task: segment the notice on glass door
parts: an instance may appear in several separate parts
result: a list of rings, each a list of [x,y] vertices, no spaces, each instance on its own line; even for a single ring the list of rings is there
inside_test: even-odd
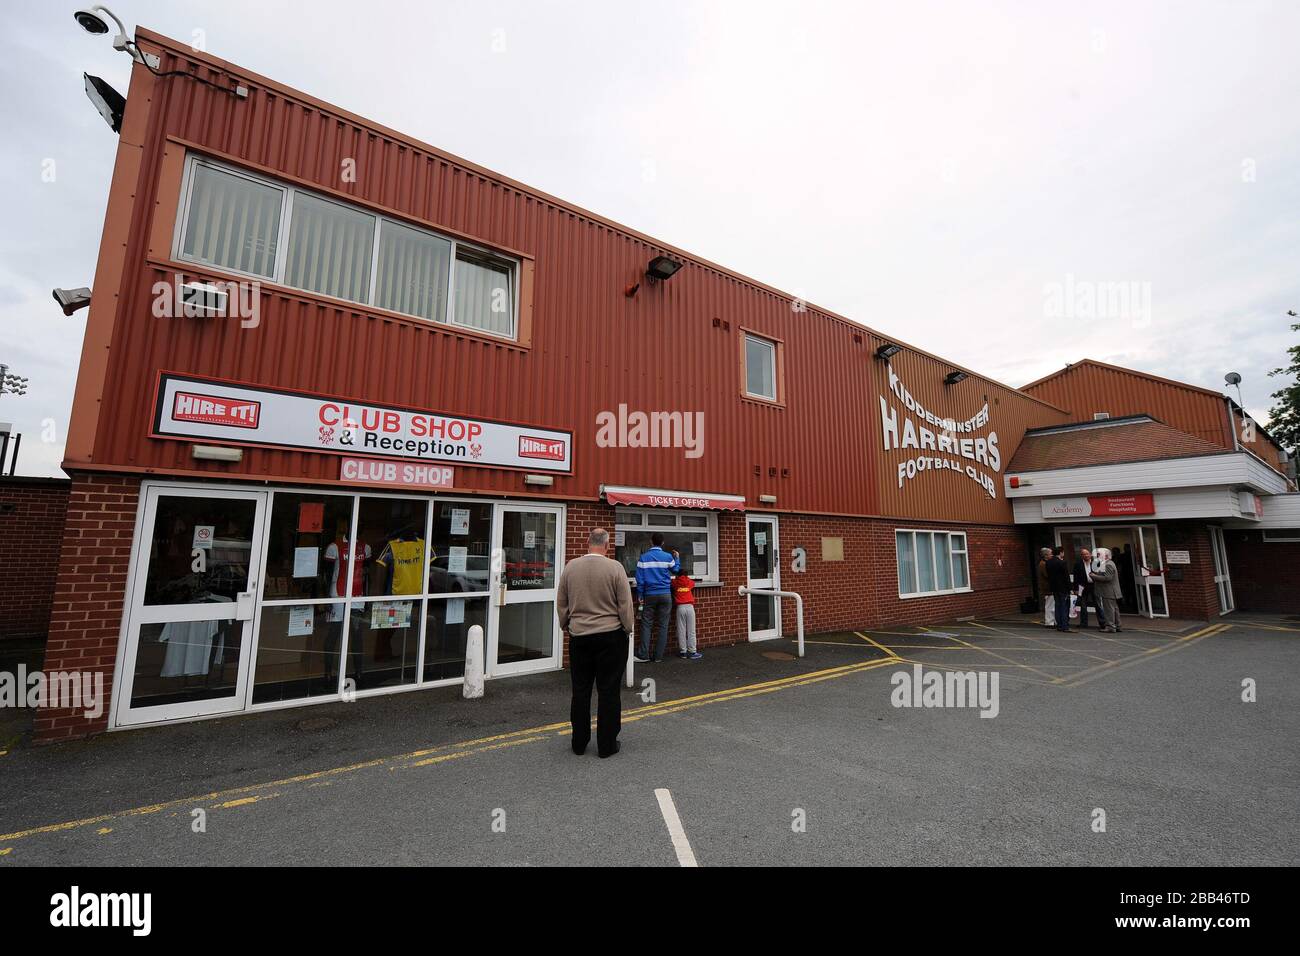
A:
[[[450,533],[453,535],[465,535],[469,533],[469,527],[470,513],[469,509],[452,509],[451,516],[451,526]]]
[[[448,559],[448,572],[454,574],[465,574],[467,567],[467,547],[461,547],[453,546],[449,548]]]
[[[313,633],[314,615],[314,606],[309,605],[305,606],[297,606],[289,608],[289,619],[287,631],[287,636],[291,637],[302,636],[309,636]]]

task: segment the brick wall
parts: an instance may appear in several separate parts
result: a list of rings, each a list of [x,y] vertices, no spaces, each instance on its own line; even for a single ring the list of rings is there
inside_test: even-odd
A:
[[[114,670],[139,492],[139,480],[133,477],[74,474],[66,513],[66,533],[54,591],[45,661],[45,672],[70,671],[103,675],[104,712],[92,721],[79,709],[41,709],[34,722],[34,739],[41,743],[84,736],[104,730],[107,725]]]
[[[49,624],[54,585],[64,533],[64,525],[71,484],[68,479],[18,478],[0,478],[0,582],[0,640],[44,637]]]
[[[1300,542],[1265,541],[1261,531],[1226,531],[1225,535],[1228,553],[1231,582],[1238,610],[1252,612],[1290,614],[1300,614]]]
[[[972,615],[1014,613],[1031,593],[1025,533],[1013,527],[948,525],[943,523],[859,518],[805,516],[778,514],[782,589],[799,592],[804,599],[806,633],[884,626],[895,623],[931,623]],[[924,598],[899,598],[894,530],[906,528],[967,532],[972,592]],[[697,636],[700,647],[720,646],[748,640],[747,607],[735,589],[747,581],[747,548],[744,513],[722,512],[717,516],[721,587],[697,587]],[[584,503],[569,506],[565,557],[571,559],[585,553],[588,531],[597,525],[614,530],[614,509],[603,504]],[[844,561],[831,563],[822,560],[822,537],[843,538]],[[792,637],[796,632],[795,602],[782,601],[782,633]],[[803,574],[791,571],[791,551],[798,546],[807,551],[807,569]],[[670,630],[670,650],[676,651],[676,635]]]
[[[1165,576],[1170,617],[1206,620],[1218,619],[1220,608],[1214,570],[1214,559],[1208,527],[1205,522],[1157,522],[1162,550],[1185,550],[1189,552],[1191,564],[1170,566]],[[1170,572],[1181,570],[1183,580],[1174,580]]]

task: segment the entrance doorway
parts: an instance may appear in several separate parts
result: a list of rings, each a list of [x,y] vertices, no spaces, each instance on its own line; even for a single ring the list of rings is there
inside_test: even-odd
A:
[[[746,516],[746,530],[748,561],[748,573],[747,586],[752,589],[780,590],[780,571],[777,516],[751,515]],[[748,603],[748,632],[750,641],[770,640],[781,636],[780,599],[764,595],[750,595]]]
[[[1119,571],[1122,596],[1118,604],[1122,612],[1150,617],[1169,617],[1158,530],[1155,525],[1128,526],[1101,525],[1092,527],[1055,528],[1056,542],[1065,549],[1067,563],[1072,564],[1080,549],[1086,547],[1095,555],[1098,548],[1108,548]]]
[[[125,643],[114,700],[119,726],[234,712],[243,709],[249,676],[256,589],[267,492],[153,486],[146,489],[129,597]]]
[[[486,651],[486,675],[492,677],[553,669],[558,666],[561,643],[555,604],[558,575],[563,564],[564,516],[562,507],[497,504],[493,554],[498,556],[496,591]]]

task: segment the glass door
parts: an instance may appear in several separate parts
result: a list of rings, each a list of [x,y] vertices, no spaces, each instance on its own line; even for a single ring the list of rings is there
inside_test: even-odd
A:
[[[1139,527],[1139,536],[1142,562],[1141,577],[1145,594],[1145,607],[1149,617],[1169,617],[1167,601],[1165,578],[1157,528],[1153,525],[1145,525]]]
[[[556,588],[559,572],[563,565],[564,513],[563,507],[497,504],[493,531],[494,539],[493,553],[496,557],[494,605],[486,647],[486,675],[492,677],[558,668],[560,661],[560,637],[555,609]]]
[[[1225,614],[1235,610],[1235,601],[1232,588],[1226,551],[1226,544],[1222,528],[1215,526],[1209,526],[1214,564],[1214,577],[1220,605],[1220,613]]]
[[[747,586],[752,589],[780,590],[779,547],[777,538],[778,524],[775,516],[746,515],[746,530],[748,561],[748,575]],[[756,641],[780,637],[780,599],[762,595],[750,595],[748,608],[749,640]]]
[[[124,662],[115,722],[120,726],[242,710],[249,673],[249,653],[266,498],[264,491],[146,485],[142,523],[133,573]]]

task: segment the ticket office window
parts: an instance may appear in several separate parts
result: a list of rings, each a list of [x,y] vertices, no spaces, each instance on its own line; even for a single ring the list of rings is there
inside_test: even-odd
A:
[[[698,582],[713,583],[719,582],[719,569],[716,515],[710,512],[690,511],[678,512],[655,509],[617,508],[615,515],[615,542],[614,557],[624,566],[629,578],[634,579],[639,556],[651,546],[651,537],[655,532],[663,533],[665,550],[679,552],[682,569]]]

